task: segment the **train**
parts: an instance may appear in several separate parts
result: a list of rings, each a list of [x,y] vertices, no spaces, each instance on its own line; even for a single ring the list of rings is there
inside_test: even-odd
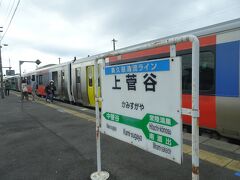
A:
[[[199,38],[200,44],[200,58],[199,69],[200,75],[199,88],[199,105],[200,111],[199,124],[200,128],[214,131],[223,136],[235,139],[240,140],[240,19],[233,20],[186,32],[154,40],[149,42],[157,41],[171,38],[190,34],[195,35]],[[31,91],[31,83],[37,82],[37,94],[40,96],[45,96],[45,87],[49,80],[54,80],[55,84],[57,88],[56,93],[56,99],[86,106],[95,107],[94,86],[94,61],[84,62],[80,59],[39,69],[23,74],[23,77],[27,79],[29,94]],[[181,43],[176,45],[177,55],[182,57],[182,106],[185,108],[191,108],[191,43]],[[111,56],[107,58],[107,64],[112,65],[140,61],[145,61],[169,57],[170,53],[169,46],[163,46],[124,54],[116,56]],[[19,76],[9,77],[13,90],[19,90]],[[186,125],[191,125],[191,117],[183,115],[183,123]],[[100,94],[101,78],[99,73],[99,92]]]

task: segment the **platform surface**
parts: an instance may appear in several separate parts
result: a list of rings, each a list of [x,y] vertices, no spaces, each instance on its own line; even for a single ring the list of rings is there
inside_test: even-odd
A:
[[[62,180],[70,179],[75,180],[85,180],[90,179],[90,174],[96,171],[96,152],[95,129],[95,120],[94,111],[83,108],[57,102],[51,104],[47,103],[42,100],[21,102],[18,93],[12,92],[10,96],[0,100],[0,179],[7,180],[32,180],[36,179],[51,180],[57,179]],[[109,172],[111,180],[156,180],[163,179],[186,180],[191,179],[191,149],[190,134],[184,134],[183,164],[179,165],[170,161],[149,153],[129,144],[120,141],[105,135],[101,135],[102,163],[102,169]],[[205,137],[201,137],[200,152],[200,179],[218,180],[222,179],[231,180],[240,180],[239,146],[219,142]],[[225,147],[229,145],[229,148]]]

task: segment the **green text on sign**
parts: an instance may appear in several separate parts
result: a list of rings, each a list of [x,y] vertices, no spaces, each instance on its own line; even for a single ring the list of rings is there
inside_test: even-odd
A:
[[[146,138],[152,141],[166,145],[170,147],[173,147],[178,145],[172,138],[165,136],[149,132],[149,128],[148,130],[147,125],[150,121],[151,122],[164,125],[171,127],[175,126],[177,123],[174,119],[169,117],[156,115],[147,113],[142,120],[130,117],[117,114],[108,112],[106,112],[102,115],[104,116],[106,120],[112,121],[123,124],[131,126],[142,130]]]

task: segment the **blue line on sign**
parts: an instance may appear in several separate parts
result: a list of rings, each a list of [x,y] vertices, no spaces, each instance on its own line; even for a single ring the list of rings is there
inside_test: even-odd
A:
[[[240,172],[236,172],[235,175],[236,176],[240,176]]]
[[[119,74],[134,73],[154,72],[161,71],[169,71],[170,69],[170,61],[169,59],[165,59],[163,60],[158,60],[143,62],[135,63],[131,63],[122,65],[106,66],[105,71],[105,75]]]

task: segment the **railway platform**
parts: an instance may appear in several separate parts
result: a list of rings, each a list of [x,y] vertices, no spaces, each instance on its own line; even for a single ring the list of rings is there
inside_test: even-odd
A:
[[[48,103],[41,99],[25,101],[21,102],[19,93],[11,92],[10,96],[0,99],[0,179],[7,180],[17,180],[21,179],[28,180],[38,179],[45,180],[51,180],[55,179],[64,180],[68,179],[77,180],[89,180],[91,173],[96,172],[96,152],[95,129],[95,115],[93,110],[85,108],[62,103],[60,102]],[[102,163],[102,169],[109,172],[111,180],[157,180],[161,179],[188,180],[192,179],[191,174],[191,143],[190,134],[184,132],[183,161],[182,166],[178,164],[149,153],[129,144],[117,140],[105,135],[101,135]],[[200,136],[200,179],[219,180],[217,179],[236,180],[240,180],[240,146],[238,145],[212,139],[206,136]]]

